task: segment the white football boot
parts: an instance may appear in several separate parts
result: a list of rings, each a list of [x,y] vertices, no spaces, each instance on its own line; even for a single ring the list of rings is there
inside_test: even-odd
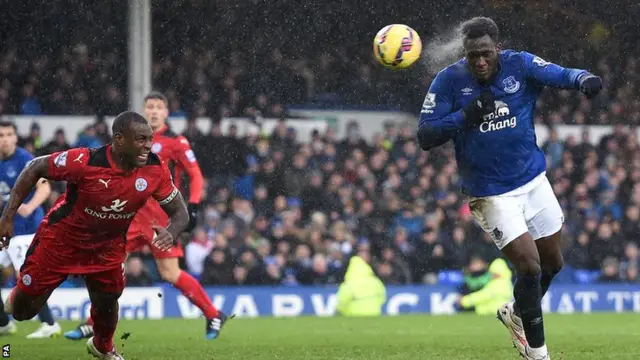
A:
[[[497,317],[509,331],[511,336],[513,345],[517,349],[521,356],[526,357],[526,350],[528,346],[528,342],[527,342],[521,319],[515,314],[513,306],[514,306],[514,302],[509,302],[500,307],[497,312]]]
[[[60,326],[57,322],[52,325],[45,323],[41,323],[40,327],[34,332],[26,336],[26,338],[31,339],[53,338],[61,335],[62,331]]]
[[[103,353],[98,350],[95,346],[93,341],[94,337],[90,337],[87,342],[87,350],[89,354],[96,358],[100,360],[124,360],[124,357],[118,353],[114,347],[111,351],[107,353]]]
[[[14,320],[10,320],[7,324],[8,325],[2,326],[0,328],[0,335],[3,335],[14,334],[17,332],[17,328],[16,324]]]

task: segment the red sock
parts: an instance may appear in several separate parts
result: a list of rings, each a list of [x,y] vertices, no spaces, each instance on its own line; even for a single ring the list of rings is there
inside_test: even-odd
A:
[[[91,308],[91,316],[94,320],[93,328],[94,330],[94,344],[99,351],[105,354],[113,350],[114,347],[113,342],[113,336],[117,326],[119,313],[117,305],[114,311],[104,311],[98,312],[93,305]]]
[[[13,313],[14,305],[14,300],[15,294],[17,290],[17,286],[13,288],[7,299],[8,304],[9,302],[9,307]]]
[[[94,325],[92,316],[91,315],[87,318],[86,323],[86,324],[92,326]]]
[[[218,311],[211,301],[203,288],[197,280],[185,271],[182,271],[177,281],[174,286],[181,291],[183,295],[187,297],[190,301],[200,309],[207,319],[213,319],[218,315]]]

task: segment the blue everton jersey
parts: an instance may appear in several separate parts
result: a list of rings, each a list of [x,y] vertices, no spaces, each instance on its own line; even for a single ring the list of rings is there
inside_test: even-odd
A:
[[[18,147],[15,153],[9,157],[0,161],[0,193],[2,197],[2,209],[9,199],[11,190],[14,186],[19,175],[29,161],[34,158],[29,152],[22,148]],[[42,207],[38,207],[32,214],[25,218],[17,214],[14,219],[14,236],[31,234],[35,233],[44,216],[44,212]],[[32,191],[24,201],[27,202],[34,196]]]
[[[504,194],[529,182],[546,169],[545,155],[537,145],[533,120],[536,101],[544,86],[568,89],[579,89],[578,79],[586,70],[568,69],[546,61],[530,53],[505,50],[499,53],[499,63],[497,74],[484,86],[479,84],[468,69],[465,58],[439,72],[433,81],[423,104],[419,123],[418,138],[422,149],[429,149],[443,144],[450,140],[454,142],[457,162],[462,181],[462,190],[465,194],[476,197]],[[479,127],[468,129],[461,110],[488,88],[495,96],[495,112],[485,115]]]

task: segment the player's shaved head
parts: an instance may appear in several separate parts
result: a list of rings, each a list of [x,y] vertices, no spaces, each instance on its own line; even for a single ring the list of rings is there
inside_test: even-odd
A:
[[[475,17],[468,20],[461,24],[460,31],[465,41],[471,39],[475,39],[480,38],[485,36],[489,36],[494,42],[498,42],[499,32],[498,26],[491,18],[485,17]]]
[[[147,124],[146,119],[141,115],[135,112],[131,111],[125,111],[117,116],[114,121],[112,127],[112,131],[113,135],[118,133],[124,135],[132,126],[132,124]]]
[[[496,24],[492,19],[485,17],[475,17],[463,23],[459,29],[463,37],[463,44],[469,69],[475,78],[481,83],[487,82],[496,72],[499,66],[498,61],[499,56],[502,46],[498,41],[499,32]]]
[[[144,165],[150,152],[153,138],[153,133],[146,119],[141,115],[132,111],[127,111],[118,115],[114,121],[112,127],[113,137],[112,148],[116,156],[120,161],[123,168],[130,169]]]

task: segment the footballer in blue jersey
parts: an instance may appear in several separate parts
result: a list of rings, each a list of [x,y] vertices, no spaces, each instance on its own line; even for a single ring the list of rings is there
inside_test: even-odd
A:
[[[422,107],[418,131],[418,140],[422,150],[428,150],[450,141],[454,144],[463,193],[468,195],[472,214],[483,230],[490,234],[497,246],[514,265],[517,275],[514,291],[515,302],[505,304],[498,309],[498,317],[509,330],[514,344],[523,357],[529,360],[545,360],[550,358],[545,343],[541,301],[553,278],[564,265],[560,247],[563,213],[545,173],[546,165],[545,155],[537,145],[533,119],[537,99],[545,86],[579,90],[591,99],[603,88],[601,79],[585,70],[564,68],[525,51],[503,50],[498,36],[500,31],[494,21],[484,17],[476,17],[462,24],[461,29],[465,57],[439,72],[431,84]]]
[[[51,191],[48,181],[41,179],[38,184],[35,191],[30,194],[19,208],[18,213],[13,220],[13,236],[10,240],[8,247],[0,251],[0,265],[6,270],[13,268],[17,275],[26,257],[27,251],[35,235],[37,229],[44,217],[44,211],[41,205],[47,200]],[[17,146],[18,139],[15,124],[0,120],[0,208],[3,208],[19,175],[22,171],[34,157],[26,150]],[[60,325],[54,320],[47,304],[37,313],[42,324],[36,331],[28,335],[27,338],[44,338],[53,337],[61,334]],[[0,306],[0,334],[15,333],[17,329],[15,323],[9,319],[4,310],[4,306]]]

